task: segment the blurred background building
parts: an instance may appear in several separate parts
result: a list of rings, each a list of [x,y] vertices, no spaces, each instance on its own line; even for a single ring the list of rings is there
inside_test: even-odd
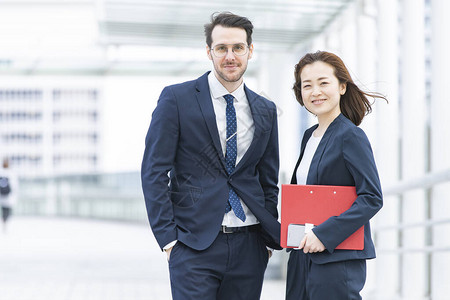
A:
[[[294,66],[306,52],[321,50],[333,52],[342,57],[360,88],[385,94],[390,102],[377,101],[371,114],[366,117],[361,125],[371,140],[385,195],[384,207],[372,222],[379,257],[369,263],[369,277],[364,291],[365,299],[448,299],[450,287],[446,278],[450,278],[450,196],[450,117],[450,99],[446,89],[450,81],[450,26],[449,22],[450,2],[446,0],[246,0],[213,1],[148,0],[0,0],[0,156],[10,157],[13,169],[21,175],[21,190],[15,214],[26,216],[34,215],[93,218],[146,222],[146,215],[140,188],[139,170],[146,132],[159,94],[164,86],[195,78],[212,68],[206,55],[203,26],[215,11],[229,11],[246,16],[253,22],[255,54],[249,64],[245,79],[248,85],[276,103],[279,111],[279,131],[281,160],[280,183],[288,183],[297,158],[302,132],[316,121],[296,102],[292,90]],[[285,255],[278,253],[268,269],[273,278],[283,280]]]
[[[25,176],[77,172],[88,172],[97,171],[99,164],[98,160],[101,156],[99,139],[101,134],[99,118],[101,112],[100,101],[100,92],[98,88],[89,86],[86,82],[82,87],[70,86],[60,87],[61,82],[55,81],[53,86],[42,86],[42,82],[38,87],[28,86],[29,79],[25,79],[11,83],[2,82],[5,87],[0,90],[0,108],[1,138],[2,155],[9,158],[16,171]]]

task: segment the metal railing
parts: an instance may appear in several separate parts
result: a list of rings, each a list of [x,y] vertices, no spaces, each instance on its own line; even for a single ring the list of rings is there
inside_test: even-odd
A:
[[[48,177],[22,178],[20,180],[16,213],[23,215],[35,215],[92,218],[126,221],[147,222],[146,210],[140,185],[140,177],[138,172],[126,172],[109,174],[105,173],[74,175],[65,175]]]
[[[389,211],[392,220],[386,217],[377,217],[373,229],[374,239],[377,247],[378,259],[374,262],[378,279],[393,271],[396,277],[391,284],[393,294],[371,297],[371,299],[408,299],[407,295],[410,290],[416,288],[413,284],[420,285],[418,294],[414,295],[414,299],[448,299],[446,295],[448,288],[444,286],[438,278],[443,274],[449,274],[440,266],[450,262],[450,243],[448,238],[436,239],[436,232],[441,231],[450,224],[450,211],[439,211],[441,217],[437,218],[430,212],[433,205],[434,190],[440,185],[450,183],[450,169],[427,174],[419,178],[403,181],[383,189],[385,201],[396,201],[395,212]],[[409,217],[410,221],[404,221],[408,205],[411,210],[408,195],[420,190],[419,200],[417,203],[421,203],[417,210],[426,209],[419,220],[414,221]],[[412,274],[421,272],[420,275],[422,280],[415,279],[416,282],[408,282],[407,278]],[[416,264],[411,264],[411,255],[418,259]],[[386,287],[378,286],[374,288],[379,293]],[[417,244],[411,237],[411,233],[417,234]],[[390,265],[385,262],[395,262]],[[450,197],[442,200],[449,201]],[[385,245],[380,247],[379,243]]]
[[[22,215],[66,217],[98,219],[119,221],[148,223],[144,198],[142,193],[140,176],[139,172],[106,174],[104,173],[92,174],[68,175],[26,178],[20,178],[19,191],[19,200],[15,210],[17,214]],[[281,278],[282,253],[280,251],[272,256],[265,274],[267,279],[276,279]]]
[[[414,190],[424,190],[429,189],[436,185],[443,183],[450,182],[450,170],[446,170],[439,172],[431,173],[419,178],[404,181],[387,187],[383,189],[384,198],[391,196],[400,196],[406,192]],[[412,228],[431,228],[437,225],[446,224],[450,224],[450,214],[448,218],[437,220],[426,220],[421,222],[407,223],[399,223],[395,225],[376,226],[373,231],[374,231],[375,236],[380,232],[390,230],[397,230],[401,231]],[[437,247],[427,246],[429,247],[415,248],[403,248],[389,249],[377,248],[378,252],[396,252],[400,253],[405,251],[412,252],[422,252],[445,251],[449,251],[450,247]]]

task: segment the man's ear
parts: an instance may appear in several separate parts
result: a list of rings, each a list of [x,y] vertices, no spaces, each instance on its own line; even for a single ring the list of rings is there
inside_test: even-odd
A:
[[[210,47],[207,45],[206,44],[206,49],[207,55],[210,60],[212,60],[211,51]]]
[[[253,44],[252,43],[249,47],[249,54],[248,59],[251,59],[253,54],[253,50],[254,50]]]

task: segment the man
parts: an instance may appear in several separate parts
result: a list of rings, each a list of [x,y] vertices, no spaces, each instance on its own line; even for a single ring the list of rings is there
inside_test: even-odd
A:
[[[142,166],[142,183],[150,225],[161,248],[167,252],[173,299],[203,299],[240,299],[251,300],[260,298],[263,278],[270,252],[266,247],[280,249],[277,206],[278,190],[277,186],[279,163],[276,107],[273,103],[250,90],[243,83],[243,76],[253,52],[252,36],[253,24],[247,19],[227,12],[211,16],[211,23],[205,25],[206,51],[215,69],[195,80],[167,87],[162,92],[155,110],[146,139],[146,146]]]

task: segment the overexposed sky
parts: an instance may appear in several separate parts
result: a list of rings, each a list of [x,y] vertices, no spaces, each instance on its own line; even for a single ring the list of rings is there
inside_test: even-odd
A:
[[[109,76],[105,78],[103,101],[104,101],[104,112],[103,119],[104,131],[103,142],[104,155],[102,159],[105,171],[131,171],[139,170],[143,155],[145,138],[151,119],[151,115],[156,105],[159,96],[164,86],[191,79],[193,78],[164,77],[124,76]]]

